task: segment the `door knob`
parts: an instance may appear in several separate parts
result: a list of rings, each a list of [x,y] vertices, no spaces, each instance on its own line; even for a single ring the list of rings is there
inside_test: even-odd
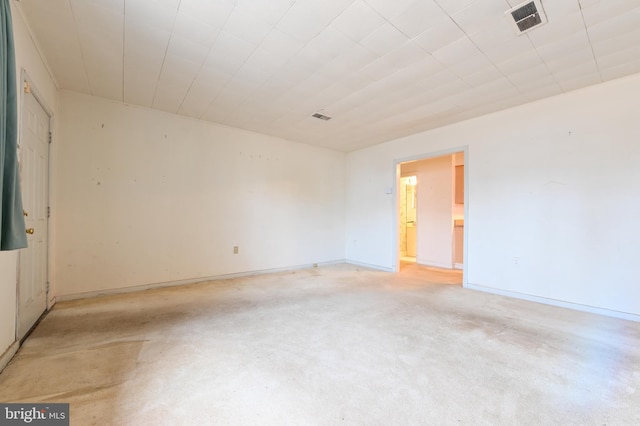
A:
[[[26,233],[29,234],[34,234],[35,230],[34,228],[28,228],[27,230],[26,228]]]

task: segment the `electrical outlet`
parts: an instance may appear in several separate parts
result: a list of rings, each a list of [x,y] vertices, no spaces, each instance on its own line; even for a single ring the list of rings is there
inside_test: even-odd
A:
[[[233,254],[238,254],[239,252],[239,248],[238,246],[234,246],[233,249]]]

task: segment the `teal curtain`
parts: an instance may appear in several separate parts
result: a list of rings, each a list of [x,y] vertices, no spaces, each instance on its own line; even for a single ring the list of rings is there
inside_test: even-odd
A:
[[[0,0],[0,141],[0,197],[1,201],[0,210],[0,250],[13,250],[27,247],[27,244],[20,189],[17,150],[17,101],[16,72],[11,13],[9,0]]]

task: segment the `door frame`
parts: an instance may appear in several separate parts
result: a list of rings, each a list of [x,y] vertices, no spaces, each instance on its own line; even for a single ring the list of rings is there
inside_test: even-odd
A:
[[[30,93],[42,108],[48,116],[49,131],[53,136],[53,111],[48,105],[44,99],[44,97],[33,82],[23,67],[20,74],[21,77],[19,87],[20,92],[19,101],[18,140],[17,145],[18,151],[19,171],[22,164],[22,156],[21,149],[23,136],[22,132],[23,128],[25,97],[25,84],[29,85]],[[47,219],[49,223],[47,237],[47,258],[46,272],[47,286],[45,290],[46,294],[46,304],[45,313],[49,311],[53,305],[53,301],[50,298],[50,291],[51,273],[50,269],[51,261],[51,237],[52,239],[51,215]],[[16,283],[16,323],[15,332],[16,340],[21,339],[18,335],[19,331],[20,310],[19,295],[21,280],[20,274],[22,257],[19,251],[16,269],[17,278]],[[47,205],[51,208],[51,178],[52,174],[51,169],[51,143],[49,143],[48,148],[47,197]],[[28,336],[30,332],[29,330],[24,337]],[[38,319],[34,326],[40,321]]]
[[[395,261],[393,264],[392,272],[400,272],[400,261],[399,238],[400,217],[399,213],[400,205],[400,199],[399,195],[401,172],[401,164],[406,162],[424,160],[454,154],[460,152],[464,152],[464,213],[465,223],[463,235],[463,254],[464,258],[463,267],[463,287],[467,287],[468,265],[468,242],[469,226],[467,225],[469,214],[469,146],[463,144],[462,146],[424,153],[395,159],[393,163],[394,189],[394,201],[392,205],[392,223],[393,227],[392,236],[392,257]]]

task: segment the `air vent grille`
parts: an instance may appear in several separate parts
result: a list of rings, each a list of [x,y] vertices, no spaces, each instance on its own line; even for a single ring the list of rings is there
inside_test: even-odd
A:
[[[547,22],[547,20],[539,0],[532,0],[524,3],[511,9],[506,12],[513,20],[518,34],[522,34],[531,30],[538,26]]]
[[[331,119],[331,117],[318,113],[315,113],[311,116],[317,118],[319,118],[318,119],[327,121]]]

